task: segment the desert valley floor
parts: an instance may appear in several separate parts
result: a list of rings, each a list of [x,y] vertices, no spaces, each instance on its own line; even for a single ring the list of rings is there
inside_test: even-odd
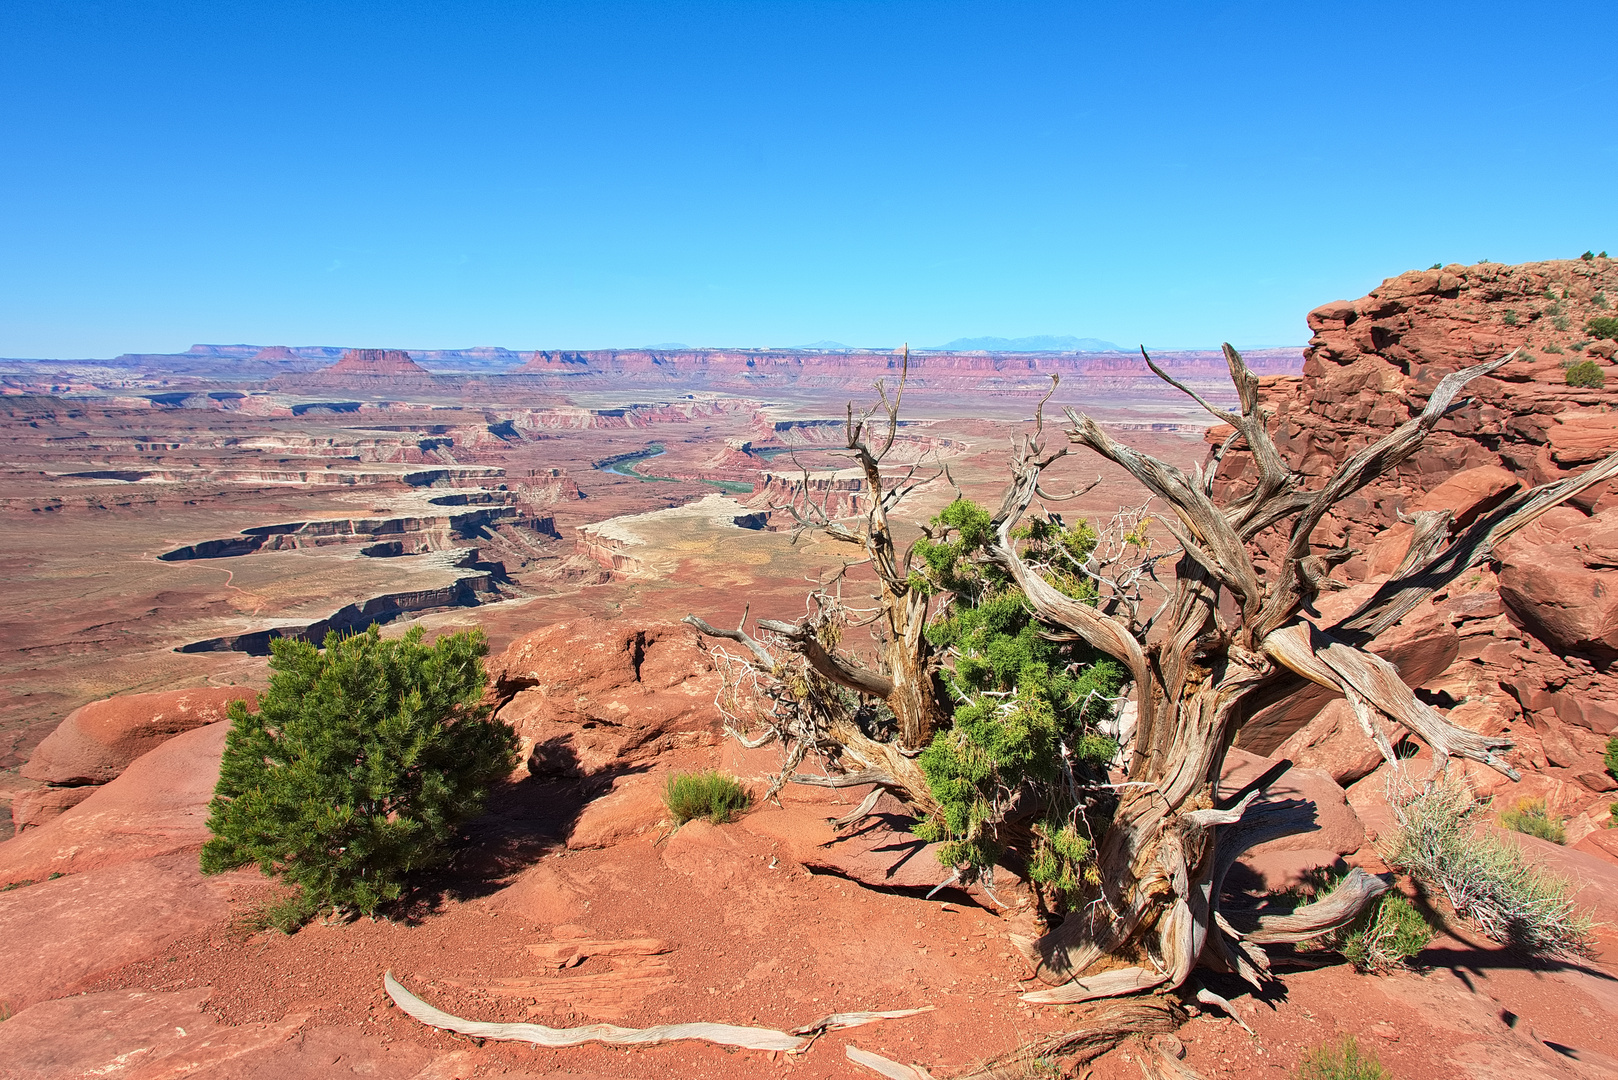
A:
[[[200,346],[189,354],[81,364],[0,363],[0,566],[0,793],[12,811],[0,824],[0,1077],[707,1077],[872,1075],[846,1056],[852,1046],[946,1078],[1064,1031],[1073,1011],[1018,999],[1039,985],[1012,938],[1038,932],[1023,882],[956,888],[891,796],[853,830],[833,827],[867,792],[794,785],[734,823],[670,826],[660,796],[668,773],[717,766],[761,790],[782,762],[779,747],[744,748],[719,722],[714,653],[681,619],[798,618],[808,590],[853,563],[849,546],[796,527],[807,497],[835,518],[852,512],[862,489],[842,450],[847,417],[897,377],[892,355],[438,354]],[[1567,826],[1566,844],[1516,838],[1597,917],[1595,955],[1578,961],[1535,961],[1494,944],[1434,896],[1400,883],[1445,928],[1406,970],[1371,977],[1326,954],[1281,950],[1266,995],[1222,974],[1197,977],[1232,1007],[1196,1006],[1180,1030],[1085,1061],[1066,1051],[1009,1076],[1152,1077],[1171,1058],[1203,1077],[1288,1078],[1305,1050],[1352,1033],[1401,1079],[1618,1076],[1618,843],[1601,747],[1618,730],[1617,485],[1605,484],[1550,512],[1482,569],[1388,631],[1387,655],[1422,699],[1468,729],[1510,735],[1521,784],[1467,771],[1482,796],[1542,798]],[[468,830],[462,851],[391,919],[317,922],[290,936],[252,921],[277,888],[254,870],[203,877],[196,862],[227,724],[182,723],[103,776],[73,773],[52,733],[76,710],[114,695],[169,694],[216,702],[266,686],[268,640],[376,625],[386,634],[482,627],[499,711],[522,735],[525,762]],[[1497,315],[1551,289],[1581,319],[1618,294],[1618,270],[1605,260],[1406,273],[1365,298],[1312,312],[1310,349],[1252,354],[1294,468],[1314,480],[1400,422],[1441,372],[1512,347],[1531,351],[1440,428],[1432,447],[1328,525],[1334,540],[1359,549],[1323,609],[1387,578],[1410,541],[1407,513],[1442,505],[1467,521],[1519,488],[1572,474],[1618,445],[1614,391],[1569,387],[1547,353],[1579,348],[1613,374],[1613,349]],[[1205,412],[1127,357],[1010,360],[977,355],[916,363],[887,469],[925,481],[897,513],[903,540],[959,493],[996,506],[1012,442],[1040,410],[1056,442],[1067,406],[1090,413],[1117,439],[1189,469],[1225,437]],[[1295,764],[1263,797],[1311,803],[1318,828],[1256,848],[1230,881],[1253,904],[1323,864],[1385,872],[1387,765],[1358,736],[1345,703],[1319,696],[1270,712],[1232,749],[1220,784],[1229,793],[1283,757]],[[433,1006],[475,1020],[637,1026],[702,1021],[792,1030],[841,1011],[926,1010],[821,1035],[799,1054],[687,1042],[627,1049],[592,1044],[554,1050],[454,1035],[405,1016],[383,991],[384,971]],[[1119,468],[1077,451],[1052,467],[1043,483],[1064,518],[1100,521],[1146,497]],[[1165,359],[1168,371],[1217,403],[1234,401],[1217,352]],[[852,603],[870,589],[857,564],[842,585]]]

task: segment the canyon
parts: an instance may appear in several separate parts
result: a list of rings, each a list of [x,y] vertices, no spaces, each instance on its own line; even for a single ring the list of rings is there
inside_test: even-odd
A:
[[[240,345],[82,362],[0,361],[0,539],[11,602],[0,610],[0,788],[16,833],[0,845],[0,914],[29,931],[0,944],[0,1056],[18,1076],[322,1075],[336,1063],[379,1076],[849,1076],[843,1047],[869,1049],[946,1075],[1063,1026],[1064,1010],[1018,1002],[1030,976],[1009,935],[1029,933],[1035,916],[1013,871],[995,889],[955,889],[895,802],[851,832],[832,827],[867,791],[794,786],[734,824],[669,827],[659,793],[670,772],[717,766],[759,787],[781,765],[779,748],[741,746],[715,707],[723,659],[677,620],[692,611],[718,625],[801,614],[809,585],[843,571],[848,549],[799,528],[806,497],[833,517],[852,513],[864,487],[841,450],[846,400],[868,404],[874,379],[908,377],[891,469],[932,477],[901,508],[903,538],[959,493],[996,505],[1010,443],[1041,405],[1048,424],[1068,405],[1093,415],[1117,438],[1179,465],[1217,464],[1216,492],[1239,494],[1255,472],[1245,446],[1131,354],[910,353],[849,350],[420,351]],[[1601,750],[1618,728],[1618,484],[1604,483],[1548,514],[1452,588],[1411,613],[1374,645],[1420,696],[1467,730],[1510,736],[1521,781],[1465,769],[1494,812],[1535,796],[1566,822],[1567,845],[1519,837],[1528,858],[1565,877],[1598,920],[1596,958],[1566,965],[1525,962],[1450,919],[1414,969],[1380,978],[1288,955],[1284,993],[1262,1000],[1219,981],[1236,1018],[1205,1009],[1173,1038],[1186,1064],[1207,1077],[1278,1078],[1324,1037],[1355,1033],[1403,1078],[1597,1077],[1618,1071],[1618,844]],[[218,710],[264,686],[267,641],[370,626],[483,629],[491,641],[489,702],[522,738],[523,763],[468,834],[465,852],[398,921],[315,924],[290,937],[248,925],[273,888],[254,871],[203,879],[195,862],[225,729]],[[1568,387],[1563,363],[1587,358],[1614,379],[1612,343],[1582,330],[1618,299],[1618,265],[1599,259],[1415,270],[1308,313],[1308,348],[1247,352],[1286,462],[1312,484],[1420,409],[1443,374],[1517,348],[1517,360],[1473,385],[1422,450],[1328,519],[1321,532],[1347,549],[1318,612],[1327,621],[1390,580],[1410,543],[1415,512],[1446,510],[1463,530],[1520,488],[1570,475],[1618,445],[1618,388]],[[1235,877],[1252,893],[1288,887],[1319,865],[1381,870],[1387,768],[1342,700],[1304,691],[1249,721],[1221,779],[1228,794],[1281,758],[1296,766],[1264,798],[1313,804],[1319,828],[1256,848]],[[382,971],[457,1016],[555,1024],[719,1021],[789,1028],[833,1011],[933,1007],[931,1012],[827,1036],[801,1056],[682,1042],[630,1051],[482,1043],[417,1024],[382,995]],[[1061,512],[1099,522],[1146,496],[1114,466],[1072,453],[1047,473],[1050,490],[1095,486]],[[1153,356],[1166,372],[1217,405],[1234,400],[1222,355],[1209,350]],[[1067,1072],[1104,1078],[1140,1075],[1127,1047]]]

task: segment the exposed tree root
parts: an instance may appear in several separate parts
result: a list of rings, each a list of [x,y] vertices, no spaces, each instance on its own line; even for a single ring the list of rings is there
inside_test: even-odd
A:
[[[897,1019],[932,1010],[931,1006],[916,1009],[832,1014],[791,1032],[772,1029],[699,1022],[657,1026],[639,1029],[600,1024],[560,1029],[529,1023],[479,1022],[456,1017],[427,1004],[400,985],[388,971],[384,976],[384,989],[401,1010],[424,1024],[484,1039],[526,1042],[545,1047],[565,1047],[595,1042],[617,1045],[648,1045],[671,1041],[698,1040],[743,1048],[797,1053],[805,1051],[821,1033],[849,1028],[887,1019]]]

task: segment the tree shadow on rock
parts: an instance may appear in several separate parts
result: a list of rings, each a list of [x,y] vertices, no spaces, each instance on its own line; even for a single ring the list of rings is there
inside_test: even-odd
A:
[[[512,879],[548,854],[564,848],[587,805],[613,790],[614,783],[621,777],[647,771],[651,763],[621,764],[587,775],[569,739],[560,735],[535,746],[520,773],[491,789],[483,814],[464,825],[449,862],[419,875],[412,890],[401,903],[401,916],[413,922],[444,909],[449,904],[492,895],[509,885]]]

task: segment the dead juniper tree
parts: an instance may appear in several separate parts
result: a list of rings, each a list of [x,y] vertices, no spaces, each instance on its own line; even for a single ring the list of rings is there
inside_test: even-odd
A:
[[[1509,363],[1511,355],[1446,375],[1417,416],[1347,459],[1322,486],[1307,491],[1272,442],[1255,377],[1229,345],[1224,348],[1240,412],[1217,407],[1146,360],[1152,371],[1235,430],[1206,464],[1187,471],[1117,442],[1091,418],[1068,409],[1067,446],[1047,450],[1042,423],[1017,442],[1002,503],[993,516],[943,515],[900,557],[888,522],[892,508],[914,484],[887,483],[879,470],[896,432],[899,398],[882,397],[887,422],[868,443],[870,413],[848,419],[847,446],[867,476],[865,522],[857,529],[830,520],[812,521],[830,536],[863,548],[879,580],[880,670],[866,669],[836,647],[847,618],[834,595],[818,594],[812,616],[794,624],[759,621],[767,641],[688,618],[702,632],[742,643],[793,714],[776,727],[797,746],[783,779],[879,784],[904,796],[924,817],[937,818],[947,795],[914,755],[961,738],[962,681],[930,646],[928,621],[954,617],[950,604],[930,613],[929,600],[976,573],[982,596],[1014,595],[1036,619],[1042,638],[1073,641],[1121,669],[1134,713],[1106,814],[1097,821],[1092,799],[1075,816],[1098,831],[1083,874],[1069,884],[1065,920],[1025,949],[1039,976],[1054,988],[1025,996],[1029,1001],[1073,1003],[1180,988],[1199,965],[1261,985],[1270,979],[1264,945],[1304,941],[1339,929],[1389,887],[1356,869],[1329,896],[1284,915],[1249,916],[1219,909],[1224,877],[1239,855],[1257,843],[1308,828],[1295,812],[1253,803],[1276,770],[1224,800],[1216,789],[1224,757],[1249,716],[1313,683],[1347,697],[1364,731],[1397,769],[1386,725],[1401,725],[1432,748],[1439,770],[1453,757],[1469,758],[1516,778],[1501,756],[1511,743],[1458,728],[1404,685],[1394,667],[1368,649],[1377,636],[1488,555],[1501,540],[1593,484],[1618,476],[1618,452],[1580,475],[1520,492],[1458,531],[1448,510],[1418,513],[1408,553],[1388,581],[1353,613],[1327,627],[1303,617],[1349,550],[1317,550],[1315,533],[1332,508],[1412,455],[1444,417],[1466,403],[1457,398],[1466,384]],[[1163,554],[1111,561],[1096,534],[1080,544],[1056,516],[1031,517],[1045,471],[1077,446],[1119,465],[1148,491],[1177,547],[1166,599],[1153,608],[1139,587]],[[1044,1052],[1105,1043],[1108,1031],[1140,1030],[1152,1016],[1171,1019],[1179,1007],[1160,993],[1133,1003],[1093,1004],[1086,1028]],[[988,801],[981,824],[1008,836],[1019,821],[1048,841],[1049,808],[1026,805],[1062,789],[1058,784],[1024,785]],[[1219,504],[1212,497],[1218,461],[1236,445],[1245,445],[1258,467],[1253,487]],[[809,751],[827,755],[843,771],[829,780],[789,772]],[[892,739],[859,717],[871,702],[885,702],[899,722]],[[1068,774],[1072,743],[1059,738],[1048,748],[1061,758],[1045,775]],[[1259,570],[1257,540],[1271,535],[1269,570]],[[949,544],[958,558],[938,572],[937,550]]]

